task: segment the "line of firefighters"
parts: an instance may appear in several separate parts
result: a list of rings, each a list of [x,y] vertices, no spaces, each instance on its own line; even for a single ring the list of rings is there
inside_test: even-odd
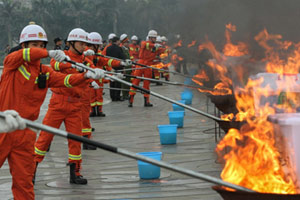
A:
[[[28,128],[22,119],[36,120],[39,116],[40,108],[45,98],[48,88],[51,88],[52,94],[46,115],[43,120],[43,124],[58,128],[64,123],[66,131],[84,137],[91,138],[92,132],[89,116],[105,116],[102,110],[103,102],[103,83],[110,83],[110,88],[121,88],[120,84],[111,80],[104,72],[114,70],[118,72],[115,76],[130,81],[124,74],[128,73],[137,76],[152,77],[152,69],[132,65],[132,61],[152,66],[161,62],[159,58],[161,54],[167,54],[171,51],[166,45],[166,37],[159,38],[155,30],[150,30],[146,41],[142,41],[140,47],[137,43],[138,39],[135,35],[131,37],[132,44],[129,45],[129,37],[125,34],[121,35],[120,39],[114,34],[109,35],[109,44],[102,50],[102,36],[96,32],[88,33],[80,28],[73,29],[68,36],[69,49],[64,51],[58,50],[47,50],[46,46],[48,41],[46,33],[43,28],[34,24],[25,27],[20,34],[20,49],[8,54],[4,61],[4,67],[0,82],[0,111],[5,111],[6,117],[0,120],[0,168],[7,158],[12,178],[12,190],[14,199],[34,199],[34,190],[35,176],[38,164],[42,162],[53,139],[53,135],[42,130],[36,141],[36,133]],[[77,184],[87,184],[87,180],[80,174],[82,161],[81,150],[81,143],[69,139],[68,144],[69,151],[68,162],[70,169],[70,183]],[[130,88],[129,93],[123,93],[123,99],[129,99],[129,107],[132,107],[136,92],[136,88]],[[110,95],[113,101],[121,101],[120,90],[112,90]],[[144,107],[152,107],[149,99],[149,94],[144,94]],[[51,67],[41,64],[41,58],[51,57],[50,63]],[[121,60],[105,58],[97,55],[100,54],[120,58]],[[145,79],[143,87],[149,90],[150,82]],[[90,150],[97,149],[93,146],[83,145],[83,149]],[[94,68],[96,72],[86,71],[83,65]],[[131,80],[134,85],[139,85],[140,79]],[[159,70],[154,70],[155,77],[160,78]],[[69,59],[79,64],[70,64]],[[164,78],[169,79],[167,73]]]

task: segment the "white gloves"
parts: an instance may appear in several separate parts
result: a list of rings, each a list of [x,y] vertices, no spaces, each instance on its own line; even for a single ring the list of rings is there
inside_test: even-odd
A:
[[[157,48],[162,47],[162,45],[158,43],[156,43],[153,45]]]
[[[124,75],[120,73],[116,73],[114,76],[120,79],[124,79],[126,77]]]
[[[93,89],[100,89],[100,86],[94,81],[92,82],[91,83],[92,88],[93,86]]]
[[[88,78],[93,79],[97,79],[95,80],[101,79],[105,77],[105,71],[100,69],[94,69],[95,71],[95,73],[89,70],[85,73],[85,77]]]
[[[26,124],[25,122],[19,115],[16,111],[12,110],[8,110],[3,112],[5,114],[5,118],[6,119],[0,118],[0,133],[12,132],[19,129],[21,130],[26,128]]]
[[[124,60],[126,61],[121,61],[120,64],[121,65],[126,67],[131,66],[132,66],[132,61],[129,59]]]
[[[95,52],[93,50],[89,49],[85,51],[84,50],[84,55],[87,56],[91,56],[95,55]]]
[[[63,62],[65,59],[69,59],[69,57],[65,55],[65,53],[61,50],[49,50],[48,53],[49,57],[50,57],[59,62]]]

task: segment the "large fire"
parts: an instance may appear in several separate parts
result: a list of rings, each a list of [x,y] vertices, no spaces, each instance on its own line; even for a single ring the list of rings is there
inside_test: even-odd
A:
[[[221,176],[223,180],[252,189],[259,192],[270,193],[292,194],[297,193],[294,170],[288,169],[284,164],[276,144],[273,127],[271,123],[267,121],[267,117],[279,110],[282,112],[295,112],[297,107],[299,107],[299,95],[295,92],[298,79],[297,74],[299,70],[299,44],[293,45],[288,41],[281,41],[281,35],[271,35],[265,29],[254,38],[266,51],[266,57],[264,60],[266,63],[266,72],[273,73],[271,78],[275,78],[268,80],[262,77],[255,79],[249,79],[247,85],[243,88],[236,88],[234,89],[237,102],[236,106],[239,112],[235,116],[232,114],[223,116],[223,119],[230,120],[246,121],[247,123],[239,130],[231,128],[217,146],[216,150],[219,156],[225,163]],[[267,101],[263,104],[258,100],[276,97],[277,101],[275,105]],[[267,84],[263,87],[261,83],[274,80],[276,86]],[[269,45],[270,41],[272,41],[273,46]],[[290,51],[292,45],[294,50]],[[283,56],[286,52],[286,57]]]

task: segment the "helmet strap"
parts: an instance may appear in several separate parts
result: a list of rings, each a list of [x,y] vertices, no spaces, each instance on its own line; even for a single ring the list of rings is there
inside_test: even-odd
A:
[[[76,52],[80,55],[82,55],[82,53],[78,51],[75,47],[75,41],[70,41],[70,44]]]

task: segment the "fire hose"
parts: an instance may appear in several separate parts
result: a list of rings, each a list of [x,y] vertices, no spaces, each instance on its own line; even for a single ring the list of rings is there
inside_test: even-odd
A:
[[[90,145],[94,146],[107,151],[118,154],[137,160],[139,160],[153,164],[169,170],[177,172],[192,177],[207,181],[212,183],[230,188],[241,191],[248,192],[256,192],[247,188],[230,183],[214,177],[210,176],[197,172],[170,164],[166,162],[156,160],[151,158],[136,154],[125,149],[120,148],[88,139],[88,138],[83,137],[58,129],[42,124],[25,119],[24,118],[25,124],[26,123],[27,127],[45,131],[53,134],[59,136],[70,139]],[[0,112],[0,117],[4,119],[6,115],[2,112]]]
[[[141,66],[142,67],[149,68],[162,71],[164,72],[176,74],[181,76],[189,78],[193,78],[193,76],[181,74],[181,73],[174,71],[167,70],[158,68],[151,66],[146,65],[135,62],[132,62],[132,64]],[[95,53],[97,54],[94,55],[110,59],[118,60],[120,61],[124,61],[124,60],[114,57],[104,55],[100,54]],[[138,69],[137,67],[135,70]]]

